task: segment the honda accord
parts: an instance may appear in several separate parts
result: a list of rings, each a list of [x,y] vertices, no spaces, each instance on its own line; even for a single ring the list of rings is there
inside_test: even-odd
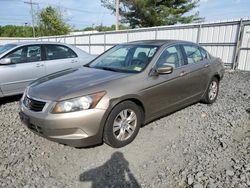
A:
[[[125,146],[134,140],[141,126],[163,116],[197,102],[201,101],[208,104],[215,102],[219,89],[219,84],[224,74],[224,67],[221,59],[213,57],[205,49],[194,43],[174,40],[150,40],[131,42],[117,45],[105,52],[83,67],[61,71],[38,79],[27,87],[20,102],[20,106],[21,110],[20,115],[21,119],[30,130],[37,134],[54,141],[76,147],[83,147],[98,144],[104,142],[113,147],[117,148]]]

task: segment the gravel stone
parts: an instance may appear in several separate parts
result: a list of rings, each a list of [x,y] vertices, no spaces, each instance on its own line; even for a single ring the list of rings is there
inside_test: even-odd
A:
[[[238,187],[250,187],[250,115],[247,111],[250,107],[250,72],[227,71],[221,83],[217,101],[211,105],[197,103],[157,120],[143,127],[134,141],[124,148],[114,149],[104,144],[98,146],[79,149],[52,142],[34,134],[21,123],[18,115],[19,109],[18,104],[21,96],[9,97],[0,100],[0,187],[67,187],[141,187],[145,188],[158,187],[175,187],[188,188],[193,187],[197,188]]]
[[[235,173],[231,170],[227,170],[226,173],[228,176],[233,176],[234,174]]]
[[[194,183],[193,188],[203,188],[203,185],[199,183],[195,184]]]
[[[188,176],[187,182],[188,180],[188,185],[192,185],[194,181],[194,177],[192,175]]]

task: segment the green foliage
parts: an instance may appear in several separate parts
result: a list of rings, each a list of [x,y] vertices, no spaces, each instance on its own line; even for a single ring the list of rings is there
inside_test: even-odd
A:
[[[69,33],[71,28],[70,27],[65,21],[59,11],[58,11],[54,8],[50,6],[48,6],[40,11],[37,15],[38,27],[38,34],[42,36],[60,35],[64,35]]]
[[[28,26],[19,26],[11,25],[8,25],[4,26],[0,26],[0,37],[31,37],[33,36],[32,31],[32,27]]]
[[[37,13],[37,20],[38,26],[35,27],[36,35],[37,36],[42,36],[61,35],[67,34],[69,33],[71,28],[70,27],[64,20],[59,11],[50,6],[48,7],[43,9]],[[33,33],[32,28],[31,26],[21,26],[11,25],[7,25],[5,26],[0,26],[0,37],[33,37]]]
[[[115,25],[107,26],[99,25],[101,26],[96,26],[95,29],[96,30],[100,32],[107,31],[112,31],[116,30]],[[129,28],[128,27],[124,25],[120,25],[119,28],[120,30],[124,30]]]
[[[84,31],[91,31],[96,29],[92,27],[91,27],[87,27],[82,30]]]
[[[120,9],[119,7],[121,18],[121,23],[128,23],[132,28],[141,27],[149,27],[165,25],[171,25],[179,23],[184,23],[199,22],[203,20],[203,18],[199,17],[199,13],[191,14],[189,12],[198,6],[199,0],[120,0]],[[114,0],[101,0],[102,5],[107,8],[115,12],[115,5]]]
[[[76,31],[90,31],[95,30],[100,32],[109,31],[114,31],[115,29],[115,25],[108,26],[98,25],[100,26],[92,27],[87,27],[82,30],[76,29],[78,30],[73,30]],[[121,31],[122,30],[128,29],[128,26],[122,25],[119,26]]]

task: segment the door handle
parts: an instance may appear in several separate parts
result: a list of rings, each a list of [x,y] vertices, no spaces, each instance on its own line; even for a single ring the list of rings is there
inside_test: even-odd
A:
[[[72,60],[71,63],[77,63],[79,61],[75,60]]]
[[[209,67],[211,65],[209,64],[205,64],[204,67]]]
[[[182,71],[180,74],[180,76],[183,76],[187,74],[187,72],[186,71]]]
[[[41,63],[37,63],[36,66],[37,67],[43,67],[45,65]]]

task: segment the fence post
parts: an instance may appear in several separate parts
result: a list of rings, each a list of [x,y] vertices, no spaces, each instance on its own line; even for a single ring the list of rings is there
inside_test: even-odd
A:
[[[104,32],[104,51],[106,51],[106,32]]]
[[[74,36],[74,45],[76,45],[76,36]]]
[[[126,33],[127,33],[127,42],[129,42],[129,34],[128,29]]]
[[[155,30],[155,40],[157,40],[158,34],[158,27],[156,27]]]
[[[237,39],[235,48],[234,52],[233,63],[231,68],[234,70],[237,68],[238,64],[238,57],[239,55],[242,42],[244,26],[242,18],[239,23],[239,27],[237,31]]]
[[[91,54],[91,35],[89,33],[89,54]]]
[[[199,24],[198,30],[197,33],[197,38],[196,43],[199,44],[200,42],[200,36],[202,25],[203,24]]]

